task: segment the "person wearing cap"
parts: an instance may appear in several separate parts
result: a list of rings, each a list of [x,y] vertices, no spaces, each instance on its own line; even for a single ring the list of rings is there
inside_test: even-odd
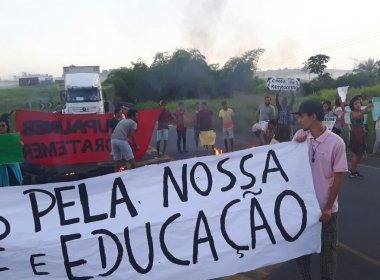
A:
[[[316,101],[308,100],[301,103],[298,112],[293,113],[298,115],[298,120],[302,129],[298,130],[292,139],[298,142],[306,141],[308,145],[309,159],[315,191],[321,211],[320,223],[322,221],[321,246],[321,256],[320,267],[321,279],[335,279],[337,258],[337,228],[338,206],[338,194],[343,182],[343,174],[348,171],[347,161],[344,142],[339,136],[328,130],[323,123],[324,115],[322,104]],[[297,258],[297,266],[303,279],[311,279],[310,259],[311,255],[306,255],[301,257]]]
[[[169,124],[171,120],[172,122],[172,115],[168,109],[166,107],[167,103],[165,100],[161,100],[159,103],[161,109],[158,117],[157,126],[157,143],[156,141],[157,156],[160,157],[166,152],[167,143],[169,135]],[[163,141],[163,145],[162,154],[160,152],[160,145],[161,141]]]

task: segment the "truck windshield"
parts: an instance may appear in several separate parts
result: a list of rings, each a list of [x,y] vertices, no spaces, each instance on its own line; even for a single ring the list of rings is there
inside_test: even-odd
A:
[[[96,88],[70,88],[72,89],[67,89],[67,94],[66,98],[67,102],[90,102],[99,101],[101,100],[99,90]]]

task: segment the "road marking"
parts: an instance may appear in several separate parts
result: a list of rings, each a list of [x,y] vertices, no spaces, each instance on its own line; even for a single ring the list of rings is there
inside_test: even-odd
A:
[[[361,258],[369,262],[378,267],[380,267],[380,261],[375,259],[348,246],[344,244],[339,242],[338,245],[338,246],[347,251],[355,255],[356,256]]]

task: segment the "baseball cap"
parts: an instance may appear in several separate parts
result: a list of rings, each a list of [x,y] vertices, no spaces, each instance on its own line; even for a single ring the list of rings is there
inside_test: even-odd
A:
[[[323,107],[321,103],[317,101],[311,100],[306,100],[301,103],[297,112],[293,112],[292,114],[298,114],[298,115],[302,113],[312,114],[315,113],[318,119],[323,119],[324,116]]]

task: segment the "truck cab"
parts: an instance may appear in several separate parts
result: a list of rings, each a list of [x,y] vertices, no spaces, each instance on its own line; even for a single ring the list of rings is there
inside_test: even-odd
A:
[[[63,68],[64,78],[64,90],[62,97],[64,104],[62,109],[62,113],[67,114],[83,114],[96,113],[101,114],[105,113],[103,92],[102,91],[99,72],[99,66],[71,66]]]

